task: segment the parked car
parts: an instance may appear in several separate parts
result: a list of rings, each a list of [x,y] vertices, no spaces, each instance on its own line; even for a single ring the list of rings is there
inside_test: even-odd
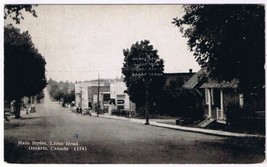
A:
[[[86,108],[82,110],[82,114],[85,115],[90,115],[91,117],[91,109],[90,108]]]

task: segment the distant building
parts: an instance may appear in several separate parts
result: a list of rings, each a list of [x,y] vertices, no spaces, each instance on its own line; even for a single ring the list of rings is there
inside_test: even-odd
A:
[[[135,104],[132,102],[131,102],[129,97],[128,94],[125,93],[126,88],[127,90],[126,84],[123,82],[122,77],[121,79],[117,79],[112,82],[111,81],[110,88],[110,98],[109,113],[111,113],[112,109],[117,110],[117,109],[121,110],[125,110],[133,112],[135,111]]]
[[[190,68],[189,72],[177,73],[164,73],[163,75],[165,82],[164,86],[165,88],[167,87],[174,86],[178,87],[182,87],[184,83],[190,79],[195,73],[194,74]]]
[[[79,82],[75,84],[75,106],[78,107],[85,108],[89,108],[89,96],[92,97],[90,96],[92,95],[88,95],[88,88],[93,87],[91,86],[96,86],[96,87],[98,86],[98,82],[92,81],[89,81],[85,82]],[[104,83],[102,82],[100,82],[99,86],[104,86]]]
[[[129,96],[123,92],[127,89],[125,83],[121,80],[123,79],[107,80],[102,80],[101,78],[99,85],[98,87],[98,80],[84,82],[80,82],[75,84],[75,106],[77,107],[86,108],[90,108],[94,110],[97,108],[98,102],[99,100],[99,107],[100,107],[102,111],[111,113],[112,108],[113,109],[119,109],[123,110],[134,111],[135,110],[135,106],[131,101],[130,103]]]
[[[107,109],[109,105],[110,97],[110,87],[109,85],[103,86],[105,85],[100,85],[99,88],[99,107],[102,109]],[[97,108],[98,100],[98,86],[89,86],[91,87],[87,87],[88,101],[88,107],[92,108],[93,110]]]

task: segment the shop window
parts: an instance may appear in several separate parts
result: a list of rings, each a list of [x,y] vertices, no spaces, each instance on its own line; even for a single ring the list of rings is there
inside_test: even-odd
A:
[[[117,100],[117,104],[124,104],[124,100]]]
[[[117,95],[117,98],[120,99],[124,99],[125,97],[125,95],[123,94]]]

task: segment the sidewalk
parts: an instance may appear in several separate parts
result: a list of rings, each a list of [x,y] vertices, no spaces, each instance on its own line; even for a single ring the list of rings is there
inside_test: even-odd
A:
[[[159,120],[155,119],[150,119],[149,123],[150,123],[151,126],[153,126],[165,128],[177,130],[179,130],[191,132],[207,134],[219,136],[230,137],[254,137],[265,138],[265,136],[263,135],[250,134],[240,133],[231,132],[216,130],[208,129],[204,129],[200,128],[190,127],[175,125],[166,124],[156,122]],[[143,124],[145,123],[145,119],[140,119],[121,117],[117,116],[105,115],[99,115],[99,117],[101,117],[113,119],[127,120],[130,121],[137,123]],[[93,116],[96,116],[96,113],[92,113]]]
[[[20,116],[23,118],[21,119],[28,118],[34,113],[30,113],[30,107],[28,110],[28,114],[26,114],[26,109],[21,109],[20,114]],[[15,115],[14,115],[10,113],[4,113],[4,115],[8,120],[8,121],[4,119],[4,122],[7,123],[8,123],[12,120],[18,120],[20,119],[15,119]]]

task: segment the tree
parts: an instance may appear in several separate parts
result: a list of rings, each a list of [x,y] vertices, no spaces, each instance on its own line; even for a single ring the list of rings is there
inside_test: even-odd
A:
[[[23,9],[27,12],[31,13],[34,17],[37,17],[36,12],[33,7],[38,5],[12,5],[8,4],[10,5],[5,5],[4,10],[4,19],[8,18],[9,17],[17,23],[15,24],[20,24],[21,19],[24,19],[23,14],[22,16],[21,10],[23,10]]]
[[[153,47],[148,40],[143,40],[145,41],[137,42],[132,45],[130,49],[123,50],[124,58],[124,62],[122,72],[125,76],[124,81],[127,87],[126,93],[128,93],[131,100],[136,104],[137,108],[145,105],[146,99],[146,91],[148,91],[150,97],[151,97],[155,97],[160,94],[164,82],[161,76],[163,75],[164,67],[163,60],[158,57],[157,50],[153,50]],[[150,103],[152,99],[150,98]]]
[[[20,117],[20,104],[22,96],[32,96],[37,94],[41,92],[46,85],[45,68],[45,64],[46,64],[45,60],[34,46],[31,40],[29,33],[27,31],[20,34],[20,30],[16,28],[11,25],[4,27],[4,90],[4,96],[5,100],[9,101],[11,100],[15,100],[15,104],[16,108],[15,117],[18,118]]]
[[[216,78],[220,81],[223,80],[229,81],[235,79],[239,80],[239,85],[240,91],[244,93],[246,98],[257,90],[261,90],[265,84],[265,72],[264,68],[265,58],[265,10],[263,5],[185,5],[184,7],[185,15],[181,18],[174,18],[173,23],[178,26],[183,34],[188,40],[187,44],[194,53],[196,61],[203,67],[207,67],[211,77]]]
[[[58,101],[63,100],[63,103],[61,104],[65,105],[65,103],[67,103],[71,104],[72,101],[75,101],[75,84],[71,82],[70,83],[67,81],[65,82],[61,81],[59,82],[52,80],[51,77],[48,83],[48,89],[50,96],[54,99]]]
[[[44,91],[43,90],[37,94],[37,102],[40,103],[42,99],[43,99],[45,95],[44,96]]]

